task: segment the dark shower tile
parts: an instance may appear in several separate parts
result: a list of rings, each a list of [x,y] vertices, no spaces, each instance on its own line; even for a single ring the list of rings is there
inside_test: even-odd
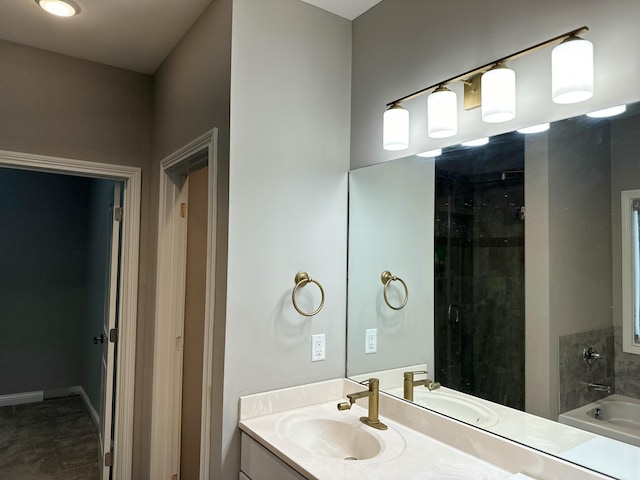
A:
[[[635,398],[640,398],[640,382],[638,382],[638,373],[633,375],[616,375],[616,393]]]
[[[574,409],[580,406],[578,398],[578,389],[574,389],[563,392],[561,392],[560,397],[559,413],[563,413]]]

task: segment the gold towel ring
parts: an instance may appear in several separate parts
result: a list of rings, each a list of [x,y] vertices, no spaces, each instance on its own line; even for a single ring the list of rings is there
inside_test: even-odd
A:
[[[407,303],[408,299],[408,289],[406,284],[400,277],[394,276],[388,271],[384,271],[381,275],[381,280],[384,285],[384,289],[383,291],[384,295],[384,299],[386,303],[391,309],[395,310],[399,310],[405,307]],[[387,292],[388,288],[392,281],[398,280],[403,286],[405,291],[405,297],[403,303],[398,307],[391,305],[387,297]]]
[[[319,282],[313,279],[305,272],[298,272],[295,277],[295,286],[292,293],[292,300],[294,307],[298,313],[304,316],[310,317],[316,315],[323,307],[325,299],[325,294],[323,288]],[[319,287],[321,294],[321,302],[318,308],[314,311],[310,313],[302,311],[298,306],[296,302],[296,293],[299,288],[309,283],[315,283]]]

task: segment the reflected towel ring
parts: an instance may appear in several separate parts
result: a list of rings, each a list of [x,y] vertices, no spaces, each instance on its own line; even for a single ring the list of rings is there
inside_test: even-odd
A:
[[[323,307],[325,299],[325,294],[323,288],[319,282],[313,279],[305,272],[298,272],[295,277],[295,286],[292,293],[292,300],[294,307],[298,313],[304,316],[310,317],[316,315]],[[321,301],[319,307],[314,311],[310,313],[302,311],[298,306],[296,302],[296,293],[299,288],[309,283],[315,283],[320,290],[321,294]]]
[[[408,301],[408,289],[406,284],[400,277],[394,276],[388,271],[384,271],[381,275],[381,280],[384,285],[384,291],[383,289],[385,303],[393,310],[399,310],[405,307]],[[396,280],[400,282],[404,288],[405,292],[405,297],[403,303],[398,307],[391,305],[387,297],[387,292],[388,288],[392,281],[396,281]]]

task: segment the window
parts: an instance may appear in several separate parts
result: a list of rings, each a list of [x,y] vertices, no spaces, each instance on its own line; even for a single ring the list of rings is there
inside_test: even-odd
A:
[[[622,270],[623,316],[622,320],[623,328],[623,351],[640,354],[640,190],[622,191]]]

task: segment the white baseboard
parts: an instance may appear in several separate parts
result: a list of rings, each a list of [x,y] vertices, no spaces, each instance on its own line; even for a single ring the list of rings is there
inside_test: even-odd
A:
[[[34,392],[30,392],[11,394],[4,395],[0,395],[0,407],[7,406],[22,404],[39,402],[43,401],[44,397],[44,391],[36,391]]]
[[[76,386],[69,389],[71,393],[79,395],[82,399],[98,431],[100,430],[100,420],[99,415],[96,411],[88,396],[86,392],[82,386]]]

